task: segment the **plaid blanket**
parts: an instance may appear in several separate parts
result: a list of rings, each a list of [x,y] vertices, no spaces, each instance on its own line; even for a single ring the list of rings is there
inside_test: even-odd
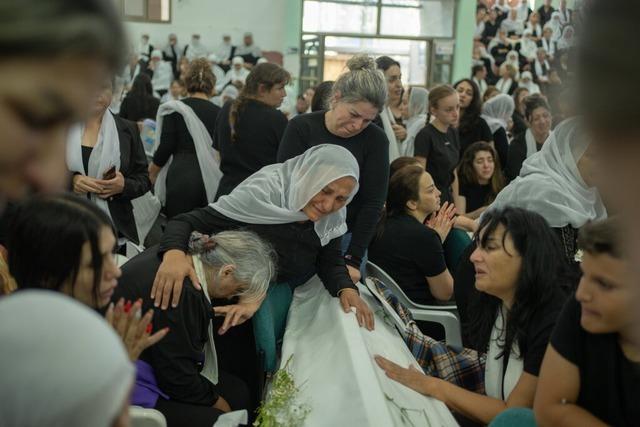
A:
[[[406,344],[422,368],[425,374],[445,380],[471,391],[484,394],[484,374],[486,354],[465,348],[455,348],[433,339],[423,334],[418,327],[409,309],[399,302],[395,295],[377,278],[370,276],[367,278],[373,281],[379,293],[396,312],[405,324],[404,336]]]

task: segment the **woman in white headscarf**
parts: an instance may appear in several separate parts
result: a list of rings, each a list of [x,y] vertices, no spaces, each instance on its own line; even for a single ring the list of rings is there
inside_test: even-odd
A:
[[[277,251],[279,260],[277,282],[294,286],[302,283],[316,271],[328,291],[339,298],[343,308],[355,307],[359,323],[373,329],[373,317],[371,311],[359,296],[348,272],[341,250],[341,237],[347,232],[346,207],[358,191],[359,167],[357,161],[347,149],[333,144],[325,144],[312,147],[300,155],[281,163],[266,166],[246,179],[230,193],[207,207],[178,216],[168,223],[160,248],[163,258],[152,292],[157,304],[167,308],[172,291],[174,304],[178,303],[184,277],[190,275],[194,283],[198,280],[186,259],[187,241],[192,230],[208,234],[217,231],[242,227],[254,231],[273,245]]]
[[[541,93],[539,85],[533,82],[533,76],[530,71],[526,71],[521,74],[520,80],[518,84],[518,87],[524,88],[528,90],[530,95],[539,94]]]
[[[34,427],[46,426],[55,427],[123,427],[128,425],[129,396],[134,380],[134,370],[120,339],[109,325],[95,312],[66,296],[48,291],[30,290],[3,298],[0,302],[0,380],[0,399],[2,406],[0,413],[0,425],[7,426]]]
[[[407,97],[408,101],[407,108],[407,119],[405,123],[407,135],[401,146],[402,156],[408,156],[412,157],[414,152],[414,141],[417,134],[426,124],[428,105],[428,99],[429,91],[422,87],[412,86],[407,90],[408,94]]]
[[[571,260],[575,254],[578,230],[589,221],[597,221],[607,218],[607,212],[599,193],[593,182],[594,167],[591,153],[589,149],[590,141],[582,129],[579,118],[572,118],[560,123],[538,153],[534,154],[523,163],[520,175],[507,186],[498,196],[488,210],[498,209],[507,206],[524,208],[542,215],[549,224],[560,233],[566,256]]]
[[[109,216],[117,229],[119,245],[123,252],[127,241],[137,245],[142,245],[149,229],[135,220],[133,200],[147,193],[151,188],[147,168],[147,160],[136,124],[111,113],[108,108],[114,91],[111,80],[104,80],[101,92],[97,96],[89,118],[82,124],[74,126],[70,131],[67,139],[66,160],[68,170],[73,174],[73,190],[76,194],[86,197],[96,204]]]
[[[562,37],[558,40],[557,45],[558,50],[563,50],[570,49],[574,44],[574,28],[569,25],[564,27],[562,31]]]
[[[550,21],[546,24],[552,29],[553,33],[551,37],[551,41],[557,42],[561,38],[562,34],[562,20],[561,22],[562,17],[560,11],[556,11],[552,13]]]
[[[501,167],[504,169],[507,161],[509,142],[507,133],[511,127],[513,114],[515,109],[515,103],[512,96],[505,94],[499,94],[489,100],[483,105],[481,117],[486,121],[490,128],[493,136],[494,146],[497,152],[500,162]]]
[[[528,62],[532,62],[536,58],[536,54],[538,47],[536,43],[535,38],[531,29],[527,29],[522,33],[520,54],[526,58]]]

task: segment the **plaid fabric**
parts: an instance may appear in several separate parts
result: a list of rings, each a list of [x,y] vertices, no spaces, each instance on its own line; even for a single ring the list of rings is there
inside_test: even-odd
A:
[[[471,349],[463,348],[455,348],[433,339],[423,334],[418,327],[411,313],[379,279],[370,276],[378,291],[398,314],[405,324],[405,341],[408,347],[422,368],[425,374],[445,380],[471,391],[484,394],[484,374],[486,355]]]

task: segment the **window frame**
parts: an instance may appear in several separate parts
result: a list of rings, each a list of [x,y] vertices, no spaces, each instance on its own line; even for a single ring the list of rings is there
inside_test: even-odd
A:
[[[142,0],[143,6],[144,16],[125,15],[125,2],[129,0],[118,0],[118,9],[124,21],[130,22],[147,23],[169,24],[172,23],[173,14],[172,13],[172,0],[166,0],[168,3],[168,10],[169,16],[168,20],[149,19],[149,4],[150,0]]]

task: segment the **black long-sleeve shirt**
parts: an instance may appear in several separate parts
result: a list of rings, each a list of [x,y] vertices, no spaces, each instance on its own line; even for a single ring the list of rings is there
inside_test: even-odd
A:
[[[218,398],[216,386],[200,374],[204,360],[204,347],[208,340],[208,327],[213,315],[212,307],[206,299],[203,292],[194,288],[189,278],[186,277],[178,306],[174,308],[170,307],[166,310],[155,310],[152,324],[154,332],[169,326],[170,331],[161,341],[145,350],[139,358],[151,365],[159,388],[173,400],[198,405],[213,406]],[[115,303],[121,298],[132,301],[143,299],[142,313],[154,307],[150,294],[155,276],[160,265],[157,246],[148,249],[125,264],[122,268],[122,275],[112,298]]]
[[[231,139],[231,129],[229,119],[232,102],[224,105],[218,117],[213,145],[220,154],[220,168],[223,173],[216,196],[216,200],[223,195],[229,194],[234,188],[248,177],[263,167],[277,162],[278,147],[287,124],[287,120],[283,113],[276,109],[256,100],[249,100],[239,114],[238,122],[234,125],[235,139]]]
[[[255,232],[273,246],[278,256],[278,282],[297,284],[315,272],[333,297],[342,289],[347,288],[356,289],[347,271],[341,252],[341,238],[335,238],[323,247],[311,221],[303,223],[273,224],[266,225],[248,224],[231,219],[218,212],[213,208],[208,206],[176,217],[168,223],[160,245],[159,253],[163,253],[171,249],[176,249],[187,252],[189,237],[192,231],[210,234],[222,231],[242,228]]]
[[[352,239],[346,254],[350,259],[349,264],[358,268],[373,236],[385,201],[387,192],[389,167],[388,147],[389,143],[383,130],[376,125],[369,125],[358,135],[348,138],[342,138],[331,133],[325,126],[325,110],[297,116],[290,121],[285,131],[278,153],[278,161],[282,162],[303,153],[310,147],[322,144],[333,144],[341,146],[349,150],[357,160],[360,168],[359,191],[347,208],[347,222],[349,229],[352,233]]]

